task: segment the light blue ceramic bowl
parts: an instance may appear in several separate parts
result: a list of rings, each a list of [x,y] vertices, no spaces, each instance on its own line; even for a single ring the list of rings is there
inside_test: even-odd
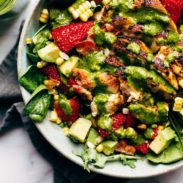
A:
[[[124,166],[119,162],[108,163],[104,169],[99,169],[93,168],[92,170],[98,173],[104,174],[110,176],[118,177],[123,178],[137,178],[148,177],[157,175],[169,172],[179,168],[179,167],[183,166],[183,160],[173,164],[165,165],[161,164],[157,165],[153,165],[149,163],[145,160],[143,161],[139,160],[135,169],[132,169],[126,166]],[[59,126],[52,123],[47,118],[41,123],[36,123],[35,122],[36,126],[48,142],[59,152],[64,156],[74,162],[82,166],[82,162],[80,158],[74,155],[72,151],[78,149],[82,147],[74,144],[64,135],[63,130]],[[36,0],[31,9],[31,12],[27,16],[27,18],[23,28],[19,45],[18,56],[18,73],[20,77],[26,70],[29,65],[26,55],[25,46],[25,39],[32,36],[39,28],[39,23],[38,21],[42,8],[43,10],[44,0]],[[29,100],[30,94],[21,87],[22,94],[24,99],[25,103]]]

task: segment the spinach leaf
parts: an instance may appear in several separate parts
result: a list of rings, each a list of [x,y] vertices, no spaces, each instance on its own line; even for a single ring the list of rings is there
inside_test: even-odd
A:
[[[36,121],[40,122],[46,117],[48,110],[50,104],[51,96],[48,92],[48,91],[44,85],[40,85],[35,91],[32,95],[31,99],[30,100],[25,107],[24,111],[29,117],[31,119],[34,121]]]
[[[70,23],[71,23],[72,19],[72,17],[68,11],[67,10],[51,9],[50,12],[50,18],[52,27],[55,28],[61,25],[66,25]]]
[[[25,89],[31,93],[40,85],[41,85],[46,78],[36,67],[37,66],[33,66],[33,65],[29,67],[28,67],[27,71],[20,77],[19,82]]]
[[[90,148],[87,148],[85,145],[84,148],[82,152],[75,152],[74,154],[80,157],[83,161],[84,165],[84,169],[87,169],[85,170],[90,171],[90,165],[96,166],[96,167],[100,168],[104,168],[107,162],[118,161],[119,161],[124,165],[130,166],[131,168],[135,168],[135,163],[138,159],[138,157],[125,155],[123,154],[119,154],[108,156],[103,155],[105,154],[99,153],[94,149]]]

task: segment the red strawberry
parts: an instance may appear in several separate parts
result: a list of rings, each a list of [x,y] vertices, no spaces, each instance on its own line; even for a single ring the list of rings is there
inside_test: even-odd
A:
[[[137,145],[136,146],[136,150],[141,153],[145,155],[146,154],[149,152],[149,142],[145,142],[145,143]]]
[[[57,69],[56,65],[52,64],[48,64],[50,65],[47,65],[40,70],[42,71],[44,75],[48,76],[49,79],[53,79],[59,81],[60,83],[61,80]]]
[[[116,114],[112,117],[113,121],[113,126],[112,124],[113,129],[116,129],[120,127],[126,120],[126,116],[124,114],[120,113],[117,113],[119,114]]]
[[[178,24],[180,21],[181,16],[183,8],[183,1],[181,0],[161,0],[162,3],[170,14],[171,16],[171,17],[176,24]]]
[[[91,21],[85,23],[83,22],[71,23],[71,24],[63,26],[61,26],[53,30],[52,31],[52,36],[56,44],[57,44],[61,51],[66,52],[66,53],[70,51],[73,48],[81,41],[87,37],[87,34],[92,26],[93,26],[93,22]]]
[[[69,122],[75,122],[79,117],[79,107],[80,109],[79,101],[77,99],[73,98],[74,99],[70,99],[69,102],[72,109],[72,114],[70,115],[65,115],[64,111],[63,109],[59,107],[58,102],[55,102],[54,106],[56,111],[58,115],[61,119],[62,121]]]
[[[84,55],[85,55],[91,52],[92,50],[93,52],[96,48],[96,45],[93,41],[89,40],[85,40],[81,42],[76,45],[76,51],[81,54]]]
[[[105,137],[109,136],[110,133],[107,131],[100,128],[99,127],[98,131],[101,137],[105,138]]]
[[[135,119],[132,114],[128,114],[126,118],[126,120],[125,125],[124,123],[125,128],[132,127],[134,125],[135,121]]]
[[[101,0],[94,0],[96,4],[97,3],[101,3],[103,1]]]

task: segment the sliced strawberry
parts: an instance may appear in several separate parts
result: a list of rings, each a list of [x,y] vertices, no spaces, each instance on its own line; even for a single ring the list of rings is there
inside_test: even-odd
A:
[[[128,114],[126,120],[126,122],[124,124],[125,128],[131,127],[134,126],[135,120],[135,119],[132,114]]]
[[[158,134],[159,131],[158,128],[154,128],[156,129],[153,129],[153,134],[152,139],[155,139]]]
[[[85,55],[91,52],[92,50],[93,52],[96,48],[96,45],[93,41],[89,40],[85,40],[81,42],[76,45],[76,51],[81,54],[84,55]]]
[[[170,13],[171,17],[176,24],[178,24],[180,21],[183,8],[183,1],[181,0],[161,0],[162,3],[169,13]]]
[[[99,127],[98,131],[101,137],[105,138],[106,137],[110,135],[111,134],[107,131],[100,128]]]
[[[70,99],[69,102],[72,109],[72,114],[70,115],[65,115],[64,110],[61,108],[60,107],[58,104],[58,102],[55,102],[54,106],[56,111],[58,115],[61,119],[62,121],[69,122],[75,122],[79,117],[79,113],[80,105],[78,100],[74,98],[72,99]]]
[[[124,114],[120,113],[116,114],[112,117],[113,121],[113,125],[112,126],[114,130],[120,127],[126,120],[126,116]]]
[[[61,26],[53,30],[52,31],[52,36],[56,44],[57,44],[61,51],[66,52],[66,53],[70,51],[73,48],[81,41],[86,38],[88,33],[90,29],[93,25],[93,23],[94,22],[90,21],[85,23],[83,22],[71,23],[71,24],[63,26]]]
[[[149,142],[144,142],[146,143],[140,144],[135,146],[137,151],[145,155],[146,154],[149,152]]]

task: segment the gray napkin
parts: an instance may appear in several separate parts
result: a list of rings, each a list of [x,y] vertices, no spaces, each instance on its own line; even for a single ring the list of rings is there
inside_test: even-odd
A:
[[[54,172],[54,183],[86,183],[95,182],[116,183],[120,182],[121,183],[126,182],[125,179],[121,179],[113,178],[105,176],[87,172],[81,167],[73,163],[59,154],[44,138],[39,132],[31,120],[27,118],[23,112],[24,104],[22,100],[21,94],[18,83],[17,76],[16,66],[17,62],[16,60],[17,56],[17,48],[18,40],[16,44],[9,54],[4,60],[0,66],[0,134],[1,136],[8,131],[14,128],[20,127],[24,127],[27,131],[30,137],[33,144],[36,148],[39,153],[52,165]]]

